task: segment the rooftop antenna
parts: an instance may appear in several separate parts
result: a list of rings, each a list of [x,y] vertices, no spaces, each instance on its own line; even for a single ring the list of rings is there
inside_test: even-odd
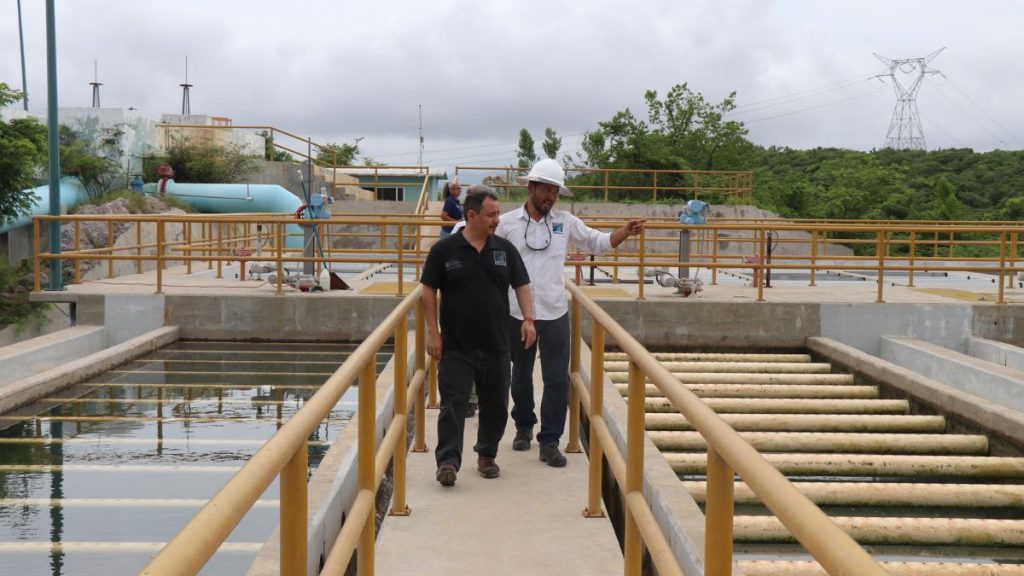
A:
[[[94,82],[89,84],[93,87],[92,94],[92,108],[101,108],[100,99],[100,87],[103,84],[98,82],[98,61],[94,60]]]
[[[188,83],[188,57],[186,54],[185,61],[185,83],[179,85],[183,88],[182,103],[182,115],[190,115],[190,101],[189,90],[193,85]]]
[[[422,126],[422,104],[418,105],[419,109],[419,147],[418,166],[421,167],[423,166],[423,160],[424,140]]]
[[[917,94],[925,76],[942,73],[940,71],[928,68],[928,63],[946,49],[943,47],[923,57],[907,59],[891,59],[875,53],[874,55],[889,68],[889,74],[881,74],[875,77],[889,76],[897,96],[897,102],[892,115],[885,142],[884,147],[900,150],[926,150],[925,140],[916,101]],[[905,86],[896,75],[897,71],[909,79],[909,85]]]

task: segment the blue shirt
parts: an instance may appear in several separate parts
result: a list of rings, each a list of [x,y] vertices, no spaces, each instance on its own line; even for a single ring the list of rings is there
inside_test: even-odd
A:
[[[456,221],[463,219],[463,212],[458,199],[453,196],[449,196],[445,199],[442,212],[447,214]],[[455,225],[454,224],[447,226],[442,226],[443,230],[450,233]]]

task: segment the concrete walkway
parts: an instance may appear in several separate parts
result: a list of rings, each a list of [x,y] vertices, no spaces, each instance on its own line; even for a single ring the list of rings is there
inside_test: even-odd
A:
[[[448,576],[485,574],[492,575],[622,575],[624,561],[609,519],[585,519],[581,513],[586,504],[588,462],[585,454],[567,454],[568,465],[560,470],[539,462],[536,441],[526,453],[511,450],[515,430],[511,417],[496,461],[501,465],[501,478],[486,480],[476,472],[476,454],[471,450],[477,434],[478,417],[466,421],[464,463],[454,487],[444,488],[435,481],[435,458],[437,410],[428,410],[426,421],[427,445],[431,452],[409,454],[407,502],[413,513],[407,517],[386,517],[378,536],[376,560],[377,573],[384,575],[433,574]],[[535,382],[541,382],[538,361]]]

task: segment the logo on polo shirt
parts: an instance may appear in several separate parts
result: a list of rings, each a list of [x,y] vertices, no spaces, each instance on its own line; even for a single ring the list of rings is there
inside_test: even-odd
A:
[[[564,225],[563,223],[554,223],[552,226],[552,233],[557,234],[563,234],[564,230],[563,231]]]
[[[453,259],[445,261],[445,268],[447,272],[450,272],[461,269],[463,267],[463,263],[458,260]]]
[[[507,266],[506,253],[503,251],[494,251],[494,263],[496,266],[500,266],[504,267]]]

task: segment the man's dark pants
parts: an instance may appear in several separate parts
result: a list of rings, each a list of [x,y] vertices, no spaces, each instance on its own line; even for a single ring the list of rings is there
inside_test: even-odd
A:
[[[510,379],[510,360],[508,352],[489,352],[444,349],[438,368],[438,381],[441,405],[438,420],[438,443],[435,453],[437,465],[451,461],[457,469],[461,468],[466,409],[475,381],[477,387],[479,424],[477,442],[473,449],[481,456],[495,457],[508,420],[508,403]]]
[[[522,321],[510,316],[510,332],[512,367],[511,393],[514,405],[511,413],[517,429],[531,428],[538,422],[534,411],[533,370],[538,346],[540,351],[542,379],[544,385],[540,413],[541,428],[536,441],[541,445],[557,445],[564,430],[568,404],[568,371],[570,355],[570,326],[568,313],[556,319],[547,321],[535,320],[537,342],[527,350],[522,348],[520,332]]]

